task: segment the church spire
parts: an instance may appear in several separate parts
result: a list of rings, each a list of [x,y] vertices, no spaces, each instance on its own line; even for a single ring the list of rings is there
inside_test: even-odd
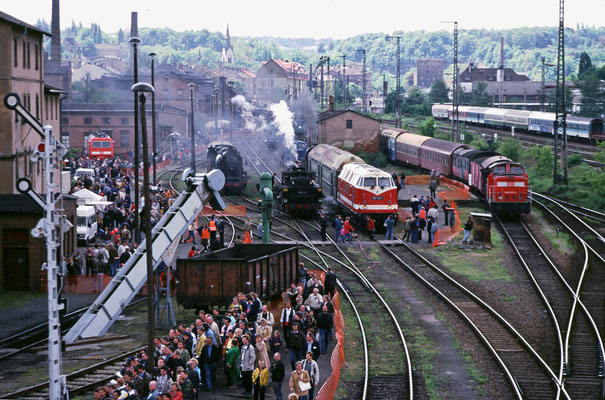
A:
[[[226,35],[226,41],[225,48],[226,50],[232,48],[231,42],[230,39],[229,27],[227,24]]]

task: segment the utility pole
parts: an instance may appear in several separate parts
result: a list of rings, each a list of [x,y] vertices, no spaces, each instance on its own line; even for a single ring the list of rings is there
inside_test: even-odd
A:
[[[139,191],[139,166],[140,160],[139,156],[140,150],[138,120],[137,94],[134,92],[134,170],[134,189],[135,197],[134,201],[135,205],[134,216],[134,242],[138,243],[140,242],[139,227],[140,192]],[[141,40],[137,37],[132,37],[129,41],[133,47],[133,64],[134,84],[138,83],[138,54],[137,47]]]
[[[190,136],[191,142],[191,164],[190,168],[195,172],[196,165],[195,154],[195,136],[194,131],[195,133],[194,122],[194,93],[195,83],[189,83],[188,85],[190,89],[190,118],[191,138]]]
[[[367,91],[366,72],[366,50],[364,49],[358,49],[357,52],[362,52],[363,57],[362,72],[363,77],[362,78],[363,93],[362,98],[362,106],[365,111],[367,111],[367,96],[366,89]]]
[[[154,354],[155,350],[154,343],[155,324],[154,315],[154,299],[152,293],[154,293],[154,278],[153,244],[151,232],[151,195],[149,173],[149,146],[147,127],[146,123],[145,96],[148,93],[154,94],[154,88],[147,83],[141,82],[132,86],[131,90],[139,97],[141,112],[140,111],[142,134],[143,177],[144,207],[145,236],[146,252],[147,295],[147,315],[148,319],[147,334],[147,354],[148,358],[147,367],[147,372],[152,373],[154,364]]]
[[[452,114],[452,121],[451,136],[453,142],[459,142],[459,104],[458,81],[459,72],[458,61],[458,21],[444,21],[441,23],[453,23],[454,27],[454,41],[453,58],[454,68],[453,72],[452,95],[452,101],[453,105]]]
[[[562,137],[562,147],[561,162],[564,173],[563,180],[567,183],[567,146],[566,123],[566,109],[565,86],[565,62],[564,58],[565,54],[564,45],[564,0],[559,0],[559,24],[558,39],[557,62],[556,94],[555,119],[553,129],[554,146],[553,147],[554,152],[553,163],[553,185],[558,184],[560,179],[559,172],[559,163],[558,159],[559,153],[559,129],[561,129]]]
[[[346,110],[348,104],[347,100],[347,90],[346,69],[346,54],[343,54],[338,57],[342,57],[343,61],[342,69],[342,73],[343,93],[343,106]]]
[[[321,67],[320,87],[320,102],[321,106],[320,107],[322,111],[324,107],[324,66],[322,62]]]
[[[66,380],[62,372],[62,358],[61,351],[62,343],[60,314],[64,309],[64,305],[59,302],[61,290],[59,283],[59,276],[63,274],[59,267],[57,251],[63,238],[63,232],[71,228],[71,224],[55,210],[55,196],[54,169],[65,154],[67,150],[53,135],[52,127],[48,125],[44,126],[21,104],[19,96],[15,93],[8,93],[4,98],[4,103],[7,108],[14,111],[22,118],[22,122],[28,124],[39,134],[43,141],[36,146],[30,157],[31,162],[43,161],[45,177],[45,196],[41,195],[33,190],[31,181],[26,178],[17,179],[16,188],[19,193],[28,195],[44,210],[44,216],[31,232],[32,236],[46,239],[46,253],[48,317],[49,330],[48,335],[49,399],[56,400],[68,398]]]
[[[153,185],[157,185],[157,142],[156,119],[155,94],[155,90],[152,94],[152,144],[153,150],[152,154],[153,172]],[[156,54],[155,52],[151,52],[148,54],[151,58],[151,86],[155,88],[154,77],[154,62]]]
[[[387,35],[386,38],[387,41],[391,39],[396,39],[396,58],[397,62],[396,85],[396,120],[397,128],[401,128],[401,105],[402,101],[401,96],[401,80],[400,74],[401,70],[400,66],[401,58],[401,47],[400,49],[401,36],[395,35],[391,36]]]
[[[540,94],[541,111],[544,112],[545,110],[545,59],[543,56],[541,59],[542,64],[541,77],[541,96]]]

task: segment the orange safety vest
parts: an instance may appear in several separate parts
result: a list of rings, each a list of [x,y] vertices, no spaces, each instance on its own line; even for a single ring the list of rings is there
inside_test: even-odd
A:
[[[210,231],[215,231],[217,230],[216,226],[216,222],[213,220],[212,219],[209,223],[209,227]]]
[[[204,228],[202,231],[202,236],[201,234],[202,239],[208,239],[210,238],[210,234],[208,228]]]

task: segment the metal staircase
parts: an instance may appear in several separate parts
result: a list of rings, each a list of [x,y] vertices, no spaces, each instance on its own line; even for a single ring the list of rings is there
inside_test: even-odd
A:
[[[187,189],[181,193],[174,203],[152,230],[152,253],[155,270],[163,260],[169,266],[176,245],[184,231],[200,212],[207,202],[216,210],[225,210],[225,205],[219,193],[225,182],[225,178],[221,170],[214,170],[206,174],[194,174],[193,170],[189,169],[183,172],[183,179],[187,184]],[[64,338],[67,343],[72,343],[78,339],[88,338],[101,336],[106,333],[125,308],[146,282],[146,252],[147,244],[144,240],[128,261],[86,312],[71,329]]]

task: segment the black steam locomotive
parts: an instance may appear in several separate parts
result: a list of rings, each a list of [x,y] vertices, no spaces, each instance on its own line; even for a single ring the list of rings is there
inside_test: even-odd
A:
[[[236,148],[228,141],[216,141],[209,143],[207,151],[207,170],[219,169],[224,173],[226,181],[223,191],[227,193],[237,194],[247,187],[247,172],[244,170],[242,157]]]
[[[284,211],[290,214],[304,216],[312,216],[316,215],[321,206],[323,199],[323,194],[322,189],[316,181],[315,173],[307,171],[299,167],[293,167],[287,171],[282,171],[282,176],[281,187],[279,193],[279,201],[281,206]]]

